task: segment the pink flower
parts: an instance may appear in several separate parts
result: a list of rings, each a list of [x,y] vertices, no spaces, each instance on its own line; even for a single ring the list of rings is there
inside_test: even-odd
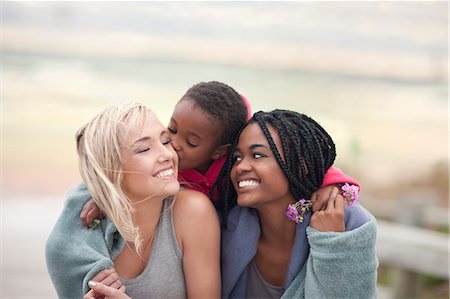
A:
[[[354,204],[355,203],[359,202],[359,187],[355,185],[350,185],[347,183],[341,187],[342,191],[342,195],[347,202],[347,205],[350,206]]]

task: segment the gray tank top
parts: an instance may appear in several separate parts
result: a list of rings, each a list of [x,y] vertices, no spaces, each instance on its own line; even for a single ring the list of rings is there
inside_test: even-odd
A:
[[[183,267],[182,252],[177,240],[173,223],[173,209],[168,209],[173,201],[172,197],[164,200],[162,211],[151,253],[147,266],[141,274],[132,279],[122,281],[126,288],[127,295],[134,299],[161,298],[186,298],[186,288]]]
[[[247,268],[247,281],[246,298],[269,299],[279,299],[284,292],[284,287],[274,286],[266,282],[259,271],[253,259],[248,265]]]

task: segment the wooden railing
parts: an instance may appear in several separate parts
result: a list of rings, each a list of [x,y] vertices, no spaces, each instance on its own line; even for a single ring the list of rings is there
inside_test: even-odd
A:
[[[433,231],[411,226],[385,221],[378,221],[377,248],[377,254],[380,263],[388,266],[434,276],[445,279],[449,279],[449,257],[448,253],[449,235],[444,233],[440,233]]]
[[[376,205],[365,205],[378,219],[377,254],[380,264],[387,267],[397,269],[397,274],[392,286],[392,298],[419,298],[422,281],[420,275],[428,275],[442,279],[449,280],[449,234],[435,231],[430,228],[448,228],[449,218],[449,209],[432,204],[436,202],[432,197],[420,196],[415,198],[405,197],[395,201],[385,201]]]

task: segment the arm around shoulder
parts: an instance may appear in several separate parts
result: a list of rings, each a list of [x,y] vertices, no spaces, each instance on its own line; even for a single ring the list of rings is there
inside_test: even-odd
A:
[[[199,192],[190,190],[183,190],[178,193],[174,206],[174,223],[177,236],[183,251],[183,264],[186,283],[188,298],[220,298],[220,227],[217,213],[211,201],[203,194]]]
[[[81,210],[86,202],[91,197],[84,185],[80,185],[69,192],[66,198],[64,208],[47,241],[45,250],[47,267],[54,286],[60,298],[80,298],[88,291],[87,282],[90,279],[99,271],[112,266],[112,262],[109,257],[108,250],[104,240],[103,229],[100,227],[93,230],[84,228],[79,217]]]

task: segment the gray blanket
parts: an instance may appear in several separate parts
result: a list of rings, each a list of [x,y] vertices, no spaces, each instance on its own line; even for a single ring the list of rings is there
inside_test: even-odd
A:
[[[312,298],[310,299],[332,298],[353,299],[376,298],[376,279],[378,263],[375,250],[376,234],[376,222],[373,218],[372,220],[353,230],[340,233],[327,232],[327,233],[319,232],[310,227],[307,228],[307,235],[310,245],[310,253],[306,264],[282,296],[283,299],[292,298]]]
[[[59,298],[69,299],[73,298],[78,299],[82,298],[89,289],[87,282],[100,271],[106,268],[110,268],[114,265],[112,261],[122,249],[125,244],[124,240],[120,236],[114,224],[107,219],[103,219],[100,224],[94,229],[87,229],[83,227],[82,222],[79,216],[84,205],[91,197],[84,184],[81,184],[69,192],[62,212],[46,243],[45,251],[47,266],[50,276]]]

